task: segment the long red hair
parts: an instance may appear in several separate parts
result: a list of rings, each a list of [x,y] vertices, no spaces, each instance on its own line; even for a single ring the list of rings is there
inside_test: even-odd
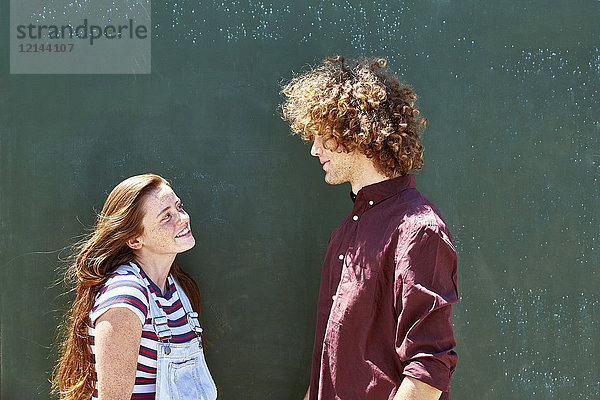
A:
[[[62,348],[60,360],[53,374],[53,392],[57,393],[61,400],[79,400],[91,397],[96,381],[94,364],[88,341],[88,322],[90,312],[94,304],[96,295],[117,268],[133,259],[133,251],[126,243],[128,239],[141,235],[143,231],[142,220],[144,216],[143,199],[149,192],[163,184],[170,185],[164,178],[153,174],[146,174],[128,178],[116,186],[108,196],[91,234],[75,246],[73,260],[69,265],[65,275],[66,281],[75,286],[76,298],[65,319],[61,336]],[[171,274],[181,286],[188,297],[195,311],[200,314],[200,296],[198,287],[192,278],[179,267],[176,260],[171,267]]]

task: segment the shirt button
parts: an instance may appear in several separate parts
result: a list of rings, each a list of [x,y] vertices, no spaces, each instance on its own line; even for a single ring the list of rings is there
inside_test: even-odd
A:
[[[354,215],[353,218],[354,221],[358,220],[359,217],[356,215]]]
[[[374,203],[372,200],[371,201],[370,200],[368,204],[372,206]]]
[[[332,298],[333,301],[335,301],[337,297],[337,295],[333,295]]]
[[[339,260],[343,260],[344,259],[344,255],[342,254],[341,254],[338,256]]]

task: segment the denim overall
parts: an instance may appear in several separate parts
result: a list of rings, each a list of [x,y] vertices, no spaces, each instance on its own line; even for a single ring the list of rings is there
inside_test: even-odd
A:
[[[167,316],[157,303],[156,295],[149,290],[150,314],[154,328],[160,342],[157,351],[156,400],[214,400],[218,397],[216,387],[208,369],[204,356],[201,336],[202,330],[198,321],[198,314],[194,312],[189,300],[174,278],[173,281],[187,317],[187,323],[196,336],[192,341],[185,343],[170,343],[171,331],[167,323]]]

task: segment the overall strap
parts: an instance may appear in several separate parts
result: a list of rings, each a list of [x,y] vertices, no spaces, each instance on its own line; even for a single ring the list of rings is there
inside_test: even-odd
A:
[[[176,279],[172,278],[172,280],[175,286],[180,300],[182,304],[184,310],[187,316],[187,322],[191,329],[198,337],[201,341],[201,335],[203,331],[199,323],[198,318],[198,313],[194,311],[188,298],[184,291],[178,283]]]
[[[153,327],[158,339],[163,346],[164,352],[168,355],[171,351],[169,342],[172,337],[172,333],[168,325],[168,319],[163,309],[157,304],[158,300],[153,292],[148,287],[149,316],[152,321]],[[145,282],[139,271],[141,268],[138,264],[132,261],[131,263],[135,265],[138,268],[132,267],[131,270],[142,282]]]

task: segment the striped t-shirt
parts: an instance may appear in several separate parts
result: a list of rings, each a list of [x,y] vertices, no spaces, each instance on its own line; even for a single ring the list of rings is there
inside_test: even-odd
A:
[[[91,352],[95,357],[95,324],[98,318],[110,308],[123,307],[130,309],[139,317],[143,324],[142,334],[137,366],[135,385],[131,399],[155,399],[156,383],[157,351],[159,343],[149,316],[149,291],[154,292],[158,303],[165,313],[168,319],[168,325],[172,332],[171,343],[183,343],[191,341],[196,335],[190,328],[187,322],[187,317],[182,305],[172,277],[168,276],[167,283],[168,287],[164,296],[159,289],[134,262],[121,266],[116,270],[96,296],[95,304],[90,314],[90,323],[88,331]],[[130,270],[134,267],[142,277],[142,281]],[[92,398],[98,398],[97,384]]]

